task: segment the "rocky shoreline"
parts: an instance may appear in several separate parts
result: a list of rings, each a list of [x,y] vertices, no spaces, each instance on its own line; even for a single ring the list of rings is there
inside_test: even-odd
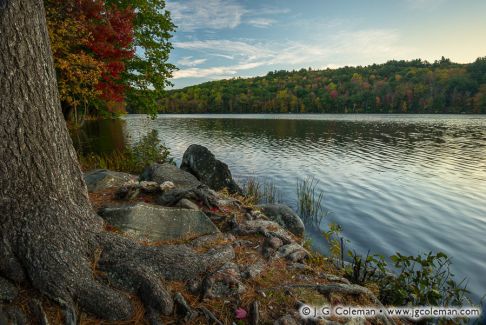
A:
[[[305,226],[299,216],[283,204],[247,205],[242,190],[233,179],[227,165],[220,161],[205,147],[192,144],[185,153],[180,168],[168,163],[151,165],[139,176],[107,170],[96,170],[85,173],[85,180],[93,207],[106,223],[105,230],[117,233],[144,244],[147,248],[171,244],[181,256],[190,249],[200,253],[200,260],[180,274],[173,274],[171,265],[164,265],[163,289],[156,300],[162,304],[153,310],[141,307],[131,320],[117,323],[130,324],[347,324],[400,324],[400,321],[384,317],[364,318],[301,319],[298,309],[305,304],[315,306],[329,305],[382,306],[370,289],[350,283],[329,259],[304,247]],[[102,321],[75,310],[68,311],[28,288],[21,288],[0,278],[0,323],[25,324],[33,323],[48,324],[98,324]],[[96,260],[92,270],[97,276],[114,286],[123,285],[130,272],[99,272]],[[147,257],[141,251],[138,255],[118,257],[127,261],[114,260],[109,263],[126,263],[128,269]],[[199,265],[208,265],[209,272],[198,270]],[[144,299],[143,292],[136,292]]]

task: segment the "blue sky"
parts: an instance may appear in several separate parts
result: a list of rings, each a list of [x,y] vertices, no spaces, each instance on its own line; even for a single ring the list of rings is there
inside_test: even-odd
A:
[[[320,69],[380,63],[393,59],[409,59],[420,58],[433,61],[444,55],[456,62],[471,62],[479,56],[486,56],[486,0],[302,0],[298,1],[276,0],[167,0],[167,8],[171,13],[174,22],[178,27],[172,41],[174,47],[169,61],[179,68],[171,81],[179,88],[211,80],[264,75],[269,71],[283,69],[288,70],[306,68]]]

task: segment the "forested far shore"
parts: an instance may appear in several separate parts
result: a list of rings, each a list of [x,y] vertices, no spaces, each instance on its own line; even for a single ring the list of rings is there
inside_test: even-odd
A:
[[[160,101],[159,113],[479,113],[486,113],[486,55],[469,64],[459,64],[443,57],[433,63],[418,59],[410,61],[392,61],[382,64],[321,70],[303,69],[296,71],[275,71],[261,77],[231,79],[208,82],[182,89],[170,90]]]

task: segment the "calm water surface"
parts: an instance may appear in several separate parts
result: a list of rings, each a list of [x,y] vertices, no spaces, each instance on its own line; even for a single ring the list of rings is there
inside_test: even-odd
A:
[[[131,143],[151,129],[157,129],[161,138],[179,164],[183,153],[190,144],[197,143],[206,146],[219,158],[229,165],[234,176],[239,179],[255,176],[270,179],[276,184],[285,203],[296,206],[296,180],[312,176],[319,180],[319,188],[325,192],[325,205],[331,213],[326,223],[333,221],[343,226],[343,235],[351,241],[350,246],[363,254],[369,249],[373,252],[390,255],[398,251],[405,254],[416,254],[428,251],[443,251],[453,258],[453,268],[458,279],[467,277],[476,302],[486,291],[486,116],[416,115],[399,116],[395,115],[161,115],[154,121],[141,115],[127,116],[123,121],[87,122],[82,133],[74,136],[75,144],[85,150],[103,152],[123,147],[125,142]],[[324,251],[326,244],[313,235],[314,246]]]

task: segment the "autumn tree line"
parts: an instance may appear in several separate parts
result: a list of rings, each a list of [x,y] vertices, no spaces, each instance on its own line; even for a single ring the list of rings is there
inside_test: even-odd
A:
[[[163,0],[44,0],[52,52],[54,59],[63,114],[68,121],[79,124],[86,116],[109,117],[119,115],[129,109],[146,112],[156,112],[158,105],[157,100],[161,98],[165,87],[169,84],[168,80],[175,67],[167,62],[171,47],[170,38],[175,29]]]
[[[321,70],[303,69],[296,71],[279,71],[269,72],[266,76],[245,79],[239,78],[209,82],[198,85],[170,91],[162,101],[158,112],[165,113],[486,113],[486,57],[478,58],[475,62],[468,64],[457,64],[443,57],[432,63],[418,59],[410,61],[390,61],[384,64]]]

